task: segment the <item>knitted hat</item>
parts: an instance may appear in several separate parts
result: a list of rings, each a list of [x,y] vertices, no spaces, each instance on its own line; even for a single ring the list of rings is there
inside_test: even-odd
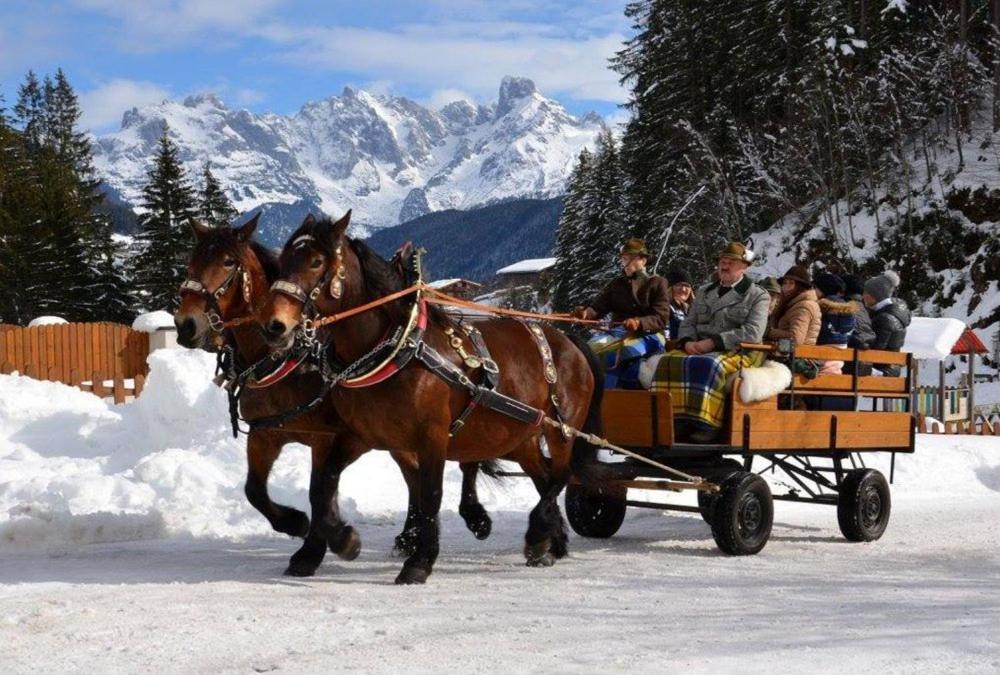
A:
[[[751,264],[754,258],[754,252],[741,242],[734,241],[728,243],[725,249],[719,254],[718,258],[730,258],[747,264]]]
[[[794,265],[787,271],[785,275],[778,279],[778,283],[782,283],[786,280],[791,280],[808,287],[812,287],[812,281],[809,272],[804,266],[798,265]]]
[[[775,279],[774,277],[769,276],[757,282],[759,286],[765,290],[770,294],[775,295],[781,295],[781,287]]]
[[[648,258],[649,254],[645,243],[642,239],[634,238],[628,238],[625,242],[619,255],[637,255],[644,256]]]
[[[864,285],[864,292],[872,296],[876,302],[880,302],[892,296],[900,281],[899,275],[891,271],[887,271],[868,280]]]
[[[817,276],[814,282],[814,286],[825,296],[829,296],[842,295],[845,291],[845,281],[836,275],[829,273],[822,273]]]
[[[668,272],[667,279],[669,285],[672,286],[679,284],[683,284],[692,285],[690,277],[685,271],[677,269],[673,269]]]
[[[842,279],[845,285],[845,294],[849,296],[860,296],[863,292],[863,287],[859,278],[854,275],[843,275]]]

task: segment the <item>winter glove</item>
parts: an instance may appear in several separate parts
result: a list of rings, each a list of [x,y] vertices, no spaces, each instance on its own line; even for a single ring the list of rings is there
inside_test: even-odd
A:
[[[623,323],[624,328],[629,331],[638,331],[641,324],[639,318],[627,318]]]

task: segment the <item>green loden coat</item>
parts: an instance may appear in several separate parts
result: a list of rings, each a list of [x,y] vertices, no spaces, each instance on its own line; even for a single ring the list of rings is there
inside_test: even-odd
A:
[[[760,343],[763,339],[767,326],[769,303],[769,293],[752,282],[748,276],[744,278],[721,296],[718,282],[709,284],[699,289],[692,307],[680,328],[678,338],[681,344],[692,340],[713,339],[716,351],[733,351],[739,348],[740,342]]]

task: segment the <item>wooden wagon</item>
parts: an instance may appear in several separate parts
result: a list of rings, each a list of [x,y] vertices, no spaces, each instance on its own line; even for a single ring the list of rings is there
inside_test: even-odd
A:
[[[616,463],[601,462],[599,453],[589,460],[566,491],[567,519],[578,534],[589,537],[610,537],[620,528],[628,507],[699,512],[711,527],[717,546],[730,555],[759,553],[768,540],[773,520],[773,499],[836,506],[841,532],[850,541],[872,541],[881,537],[888,523],[891,508],[890,487],[897,452],[914,452],[915,418],[910,412],[911,356],[905,353],[868,350],[843,350],[830,347],[800,346],[781,356],[786,359],[835,360],[853,363],[853,374],[819,375],[811,379],[797,373],[788,389],[766,400],[748,404],[740,400],[738,379],[729,391],[724,430],[719,442],[710,445],[676,442],[670,394],[628,390],[606,390],[602,410],[606,439],[645,458],[706,479],[712,484],[698,492],[698,507],[629,499],[629,490],[680,490],[688,486],[671,474],[635,457],[616,458]],[[873,452],[892,452],[889,481],[880,471],[865,467],[864,455]],[[774,495],[760,473],[781,471],[792,481],[787,493]],[[898,365],[904,374],[897,377],[862,375],[872,365]],[[839,401],[846,410],[803,409],[820,401]],[[743,349],[776,352],[773,345],[743,345]]]

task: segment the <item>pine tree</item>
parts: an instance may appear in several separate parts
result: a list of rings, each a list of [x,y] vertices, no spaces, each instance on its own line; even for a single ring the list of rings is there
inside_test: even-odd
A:
[[[552,274],[552,306],[557,311],[567,311],[586,300],[578,295],[582,273],[583,209],[589,182],[593,157],[589,150],[585,148],[580,154],[567,182],[567,191],[564,198],[564,209],[560,218],[556,235],[556,245],[555,250],[556,260]]]
[[[604,127],[598,135],[591,171],[583,189],[584,198],[580,202],[581,239],[579,243],[579,267],[574,292],[575,297],[588,299],[594,296],[619,273],[618,253],[623,242],[629,235],[625,221],[624,186],[625,181],[620,161],[618,145],[610,129]]]
[[[228,227],[235,220],[239,213],[225,194],[218,181],[212,173],[210,167],[210,163],[206,162],[202,172],[203,186],[199,196],[199,217],[204,223],[213,227]]]
[[[185,260],[190,246],[190,222],[198,216],[195,194],[186,177],[178,155],[178,149],[169,136],[169,130],[165,124],[158,151],[143,190],[143,212],[140,216],[137,242],[141,249],[135,262],[135,287],[138,291],[137,304],[141,310],[170,309],[175,301],[178,288],[184,277]]]
[[[33,152],[42,147],[45,136],[45,128],[46,120],[44,95],[42,87],[33,71],[29,70],[24,82],[18,90],[18,99],[14,109],[15,119],[20,125],[26,146]]]

